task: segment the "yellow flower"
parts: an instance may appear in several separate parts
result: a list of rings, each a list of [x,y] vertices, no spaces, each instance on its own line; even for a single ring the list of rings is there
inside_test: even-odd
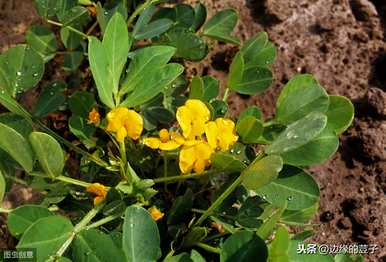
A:
[[[95,124],[95,125],[99,125],[100,121],[100,115],[98,111],[97,112],[96,108],[93,108],[92,111],[89,112],[89,122]]]
[[[99,183],[92,183],[94,184],[90,184],[86,189],[86,191],[92,193],[96,195],[96,197],[94,197],[94,205],[97,205],[101,203],[105,198],[107,194],[108,190],[105,186]]]
[[[214,121],[211,121],[206,124],[205,131],[206,137],[209,144],[214,150],[219,149],[223,151],[227,150],[238,140],[238,136],[236,135],[235,126],[234,122],[231,120],[222,118],[218,118]]]
[[[196,141],[190,145],[184,145],[180,153],[179,158],[179,165],[181,172],[185,174],[190,173],[193,169],[197,173],[202,173],[205,169],[210,163],[211,156],[214,151],[208,143],[204,141]]]
[[[148,209],[148,210],[150,214],[154,221],[157,221],[163,218],[164,217],[164,213],[163,213],[156,207],[154,206]]]
[[[159,133],[159,138],[153,137],[144,138],[143,140],[143,144],[153,149],[160,149],[166,151],[172,151],[178,148],[185,142],[183,138],[179,135],[176,133],[171,132],[171,133],[166,129],[162,129]]]
[[[116,133],[116,137],[119,142],[123,142],[127,136],[135,140],[139,139],[140,136],[143,130],[143,120],[141,116],[136,112],[127,108],[123,107],[117,107],[111,111],[107,114],[107,118],[108,122],[107,131]]]
[[[210,120],[210,112],[206,105],[202,101],[195,99],[190,99],[186,101],[185,105],[178,108],[176,115],[177,120],[182,130],[184,137],[189,140],[195,140],[197,137],[199,140],[204,133],[205,131],[205,126],[206,122]]]

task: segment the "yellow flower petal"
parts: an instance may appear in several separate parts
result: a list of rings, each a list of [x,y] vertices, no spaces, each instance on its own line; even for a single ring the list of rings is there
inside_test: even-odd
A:
[[[100,115],[98,111],[97,112],[96,108],[93,108],[92,111],[89,112],[89,122],[95,124],[95,125],[99,125],[100,121]]]
[[[161,142],[160,139],[153,137],[147,137],[149,138],[144,138],[142,142],[147,146],[153,149],[159,149],[160,147]]]
[[[206,137],[209,144],[213,149],[217,149],[218,145],[217,146],[217,141],[219,133],[219,131],[217,125],[214,121],[213,121],[206,123],[205,131]]]
[[[191,127],[192,120],[192,116],[190,111],[188,107],[184,106],[182,106],[177,109],[176,116],[178,122],[182,130],[183,134],[183,136],[187,138],[190,137],[191,133],[192,125]]]
[[[172,140],[164,143],[160,143],[159,148],[160,149],[166,151],[172,151],[180,147],[181,145],[175,141]]]
[[[117,139],[119,142],[123,142],[126,136],[127,136],[127,132],[125,128],[123,126],[119,128],[116,135]]]
[[[185,173],[190,173],[194,166],[196,159],[194,147],[184,146],[180,152],[179,159],[179,166],[182,173],[187,174]]]
[[[163,218],[164,217],[164,213],[163,213],[156,207],[154,206],[148,209],[148,210],[150,214],[154,221],[157,221]]]
[[[175,132],[171,132],[170,134],[171,140],[173,140],[179,144],[182,145],[186,142],[185,141],[184,137],[179,134]]]
[[[107,195],[108,189],[103,185],[99,183],[92,183],[94,184],[90,184],[86,189],[86,191],[92,193],[96,195],[96,196],[94,199],[94,205],[97,205],[103,201]]]
[[[196,173],[200,173],[204,172],[205,168],[206,164],[205,166],[205,161],[203,159],[199,159],[195,162],[194,166],[194,170]]]
[[[127,131],[128,136],[134,140],[138,140],[141,135],[143,130],[143,120],[140,114],[139,114],[133,110],[129,110],[127,117],[127,118],[124,123],[125,123],[125,127]]]
[[[160,139],[163,143],[168,141],[170,140],[170,136],[168,130],[166,129],[162,129],[159,131],[159,135]]]

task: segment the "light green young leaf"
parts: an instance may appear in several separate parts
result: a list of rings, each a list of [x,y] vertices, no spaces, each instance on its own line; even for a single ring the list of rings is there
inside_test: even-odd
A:
[[[267,246],[263,240],[253,232],[249,231],[240,231],[227,238],[221,247],[220,256],[220,262],[237,262],[242,261],[249,262],[256,261],[256,254],[261,261],[266,261],[268,254]]]
[[[109,21],[106,28],[104,35],[102,44],[104,48],[106,56],[107,56],[108,68],[111,78],[113,82],[111,84],[113,93],[116,94],[118,91],[119,82],[122,72],[124,66],[127,60],[128,53],[132,42],[131,37],[129,38],[128,30],[126,22],[118,11],[113,16]]]
[[[72,257],[74,261],[81,262],[97,261],[100,262],[121,261],[125,261],[125,256],[122,250],[117,247],[109,236],[96,229],[91,229],[87,230],[84,230],[77,234],[72,245]]]
[[[243,142],[243,143],[250,144],[258,143],[261,135],[263,131],[263,126],[261,122],[253,116],[246,116],[238,120],[236,127],[237,132],[240,136]]]
[[[184,67],[179,64],[168,64],[163,67],[157,69],[153,68],[152,72],[147,72],[147,80],[142,82],[137,83],[135,90],[127,96],[125,100],[122,103],[123,106],[134,107],[145,103],[153,98],[166,89],[166,87],[174,81],[178,76],[182,74]]]
[[[302,146],[306,144],[312,140],[322,132],[326,126],[327,122],[327,117],[321,113],[313,112],[291,124],[276,138],[272,144],[265,149],[266,154],[282,154],[293,150]]]
[[[236,11],[232,9],[228,9],[219,12],[214,16],[204,25],[203,30],[203,35],[222,41],[235,44],[239,44],[240,40],[236,37],[231,35],[231,34],[235,27],[238,19],[238,15]]]
[[[45,217],[51,216],[53,215],[47,208],[36,205],[23,205],[11,211],[8,216],[7,224],[9,230],[13,236],[17,237],[23,234],[28,228],[39,219]]]
[[[164,67],[174,54],[176,50],[175,48],[168,46],[153,46],[149,47],[146,47],[136,51],[135,55],[128,68],[127,74],[120,91],[122,95],[128,92],[139,89],[138,85],[144,85],[143,81],[144,82],[148,81],[149,77],[154,76],[156,69]]]
[[[293,150],[281,154],[281,155],[285,163],[288,164],[298,166],[306,166],[315,164],[319,164],[330,158],[337,150],[339,146],[339,140],[335,133],[327,128],[320,134],[316,137],[306,144]]]
[[[270,155],[258,161],[253,163],[242,173],[243,179],[243,184],[247,189],[252,190],[256,190],[266,185],[276,178],[283,167],[283,163],[282,158],[278,156]]]
[[[276,119],[279,123],[288,124],[300,119],[312,112],[319,112],[324,113],[327,111],[329,104],[329,98],[325,90],[319,84],[312,75],[304,74],[306,75],[298,75],[292,78],[284,87],[277,101],[276,108],[277,108]]]
[[[270,243],[269,248],[269,254],[268,261],[271,262],[289,262],[288,252],[290,239],[289,238],[289,234],[287,230],[284,226],[279,226],[279,227],[276,231],[274,238],[274,240]]]
[[[353,120],[354,116],[354,106],[348,98],[341,96],[329,96],[329,101],[330,101],[328,109],[326,113],[328,120],[327,126],[331,128],[338,134],[343,133],[351,124]]]
[[[109,68],[109,59],[107,55],[104,47],[102,43],[95,37],[91,37],[89,40],[89,60],[91,69],[96,85],[98,91],[99,97],[104,104],[111,108],[115,106],[112,94],[113,94],[113,89],[112,85],[113,81],[113,77],[110,73]]]
[[[17,249],[36,249],[36,261],[44,261],[49,260],[50,256],[54,255],[70,236],[73,230],[73,226],[70,221],[66,218],[62,216],[51,216],[47,217],[41,218],[31,225],[25,232],[17,245]]]
[[[35,51],[40,55],[45,62],[49,61],[54,56],[57,49],[56,37],[55,36],[53,32],[49,29],[43,26],[37,25],[33,25],[35,26],[30,27],[26,34],[26,40],[29,45]]]
[[[64,167],[64,155],[62,149],[60,145],[54,138],[47,134],[39,132],[32,132],[30,135],[30,142],[35,153],[41,167],[46,174],[52,177],[60,176]]]
[[[0,171],[0,203],[2,203],[6,190],[6,181],[1,170]],[[9,221],[9,218],[8,219]]]
[[[20,93],[36,85],[41,79],[43,75],[44,71],[44,66],[43,59],[36,52],[26,45],[18,45],[14,47],[9,49],[4,53],[0,57],[0,83],[1,93],[6,92],[14,97],[18,93]]]
[[[6,152],[24,168],[27,172],[31,172],[33,168],[33,153],[29,144],[27,140],[19,133],[13,129],[4,124],[0,123],[0,148]]]
[[[123,243],[122,248],[126,255],[127,261],[156,261],[160,258],[161,254],[160,243],[160,236],[158,230],[157,225],[151,217],[149,213],[144,208],[134,205],[132,205],[126,209],[123,227]]]
[[[278,207],[283,207],[287,201],[287,210],[300,210],[313,206],[319,199],[319,188],[317,184],[311,176],[301,169],[289,166],[284,166],[277,179],[274,180],[270,183],[256,190],[256,193],[264,198],[270,203]]]

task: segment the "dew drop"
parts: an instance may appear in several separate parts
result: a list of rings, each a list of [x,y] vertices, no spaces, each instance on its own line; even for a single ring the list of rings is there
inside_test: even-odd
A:
[[[50,92],[50,95],[53,96],[54,94],[54,92]]]
[[[238,155],[241,154],[241,150],[239,150],[235,153]]]
[[[293,200],[293,196],[291,196],[287,197],[288,202],[289,201],[292,201]]]
[[[18,70],[16,74],[19,76],[21,76],[23,74],[19,71]]]
[[[33,76],[33,77],[37,77],[38,75],[38,73],[34,73]]]
[[[230,152],[232,155],[234,153],[234,149],[231,149]]]

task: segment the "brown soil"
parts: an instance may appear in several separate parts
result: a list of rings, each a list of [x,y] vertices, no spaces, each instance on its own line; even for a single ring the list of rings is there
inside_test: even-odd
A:
[[[273,116],[276,98],[282,87],[296,73],[312,73],[331,94],[345,95],[353,101],[356,111],[356,117],[352,126],[341,138],[341,145],[337,154],[329,162],[310,168],[321,188],[320,212],[313,222],[320,223],[315,235],[310,242],[330,244],[345,244],[354,243],[379,245],[376,254],[367,256],[367,261],[386,261],[386,202],[385,198],[386,188],[386,52],[385,34],[386,28],[386,2],[382,0],[244,0],[205,0],[210,14],[217,10],[225,8],[236,8],[240,14],[240,21],[236,33],[244,40],[261,31],[266,31],[278,48],[278,58],[273,67],[276,79],[269,91],[259,96],[251,97],[232,95],[230,99],[232,110],[236,114],[249,105],[259,105],[267,117]],[[32,0],[0,0],[0,52],[12,45],[23,41],[23,34],[29,24],[37,19],[33,7]],[[217,77],[224,82],[230,59],[236,50],[231,45],[214,45],[208,58],[198,65],[189,65],[190,73],[207,73]],[[181,1],[195,3],[194,0]]]

